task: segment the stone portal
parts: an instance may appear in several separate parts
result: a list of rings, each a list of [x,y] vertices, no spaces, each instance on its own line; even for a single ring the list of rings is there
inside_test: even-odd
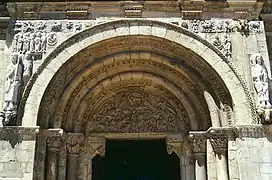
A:
[[[127,179],[132,180],[180,180],[179,158],[174,152],[169,155],[166,148],[166,143],[164,139],[159,140],[108,140],[106,143],[106,152],[105,157],[102,158],[99,156],[94,157],[92,166],[93,166],[92,180],[123,180]]]

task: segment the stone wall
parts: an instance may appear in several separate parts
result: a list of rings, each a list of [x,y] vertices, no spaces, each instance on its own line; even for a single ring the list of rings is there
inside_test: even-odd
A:
[[[33,173],[34,156],[35,148],[36,132],[38,132],[38,128],[22,128],[6,127],[0,129],[0,152],[1,156],[0,159],[0,179],[24,180],[28,180],[32,179]]]
[[[239,170],[239,174],[235,175],[237,179],[246,180],[246,179],[255,180],[270,180],[272,176],[272,153],[271,155],[272,149],[272,144],[271,142],[272,138],[271,134],[272,130],[272,125],[267,126],[257,125],[250,125],[252,126],[238,127],[239,130],[238,137],[231,147],[229,146],[229,153],[236,151],[236,156],[230,154],[229,161],[236,158],[238,161],[238,167],[235,167]]]

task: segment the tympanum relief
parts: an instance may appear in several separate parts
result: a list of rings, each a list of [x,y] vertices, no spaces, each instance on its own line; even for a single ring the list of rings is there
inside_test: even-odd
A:
[[[121,132],[125,133],[132,132],[178,132],[184,130],[184,121],[186,122],[187,117],[185,112],[177,112],[171,100],[160,97],[153,94],[142,92],[121,92],[110,98],[106,99],[99,107],[99,108],[93,111],[92,117],[88,125],[88,129],[93,133]]]

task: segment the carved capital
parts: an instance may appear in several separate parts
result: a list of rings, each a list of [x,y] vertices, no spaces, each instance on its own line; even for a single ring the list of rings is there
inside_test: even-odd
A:
[[[215,152],[222,152],[227,151],[228,145],[228,137],[226,136],[217,136],[210,138],[210,141],[213,148]]]
[[[68,152],[68,156],[79,155],[82,145],[82,144],[84,140],[84,135],[81,133],[70,133],[72,134],[67,134],[66,143],[66,147]]]
[[[51,137],[47,138],[47,146],[49,151],[59,152],[60,151],[60,147],[62,142],[62,139],[59,137]]]
[[[207,143],[207,133],[205,132],[190,132],[189,135],[189,139],[192,144],[192,149],[194,154],[197,155],[201,155],[206,153]]]

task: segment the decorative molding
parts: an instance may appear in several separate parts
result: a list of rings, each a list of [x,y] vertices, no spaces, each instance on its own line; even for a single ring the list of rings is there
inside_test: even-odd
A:
[[[40,131],[38,126],[36,127],[30,127],[14,126],[3,126],[5,127],[0,127],[0,134],[3,135],[36,135]]]

